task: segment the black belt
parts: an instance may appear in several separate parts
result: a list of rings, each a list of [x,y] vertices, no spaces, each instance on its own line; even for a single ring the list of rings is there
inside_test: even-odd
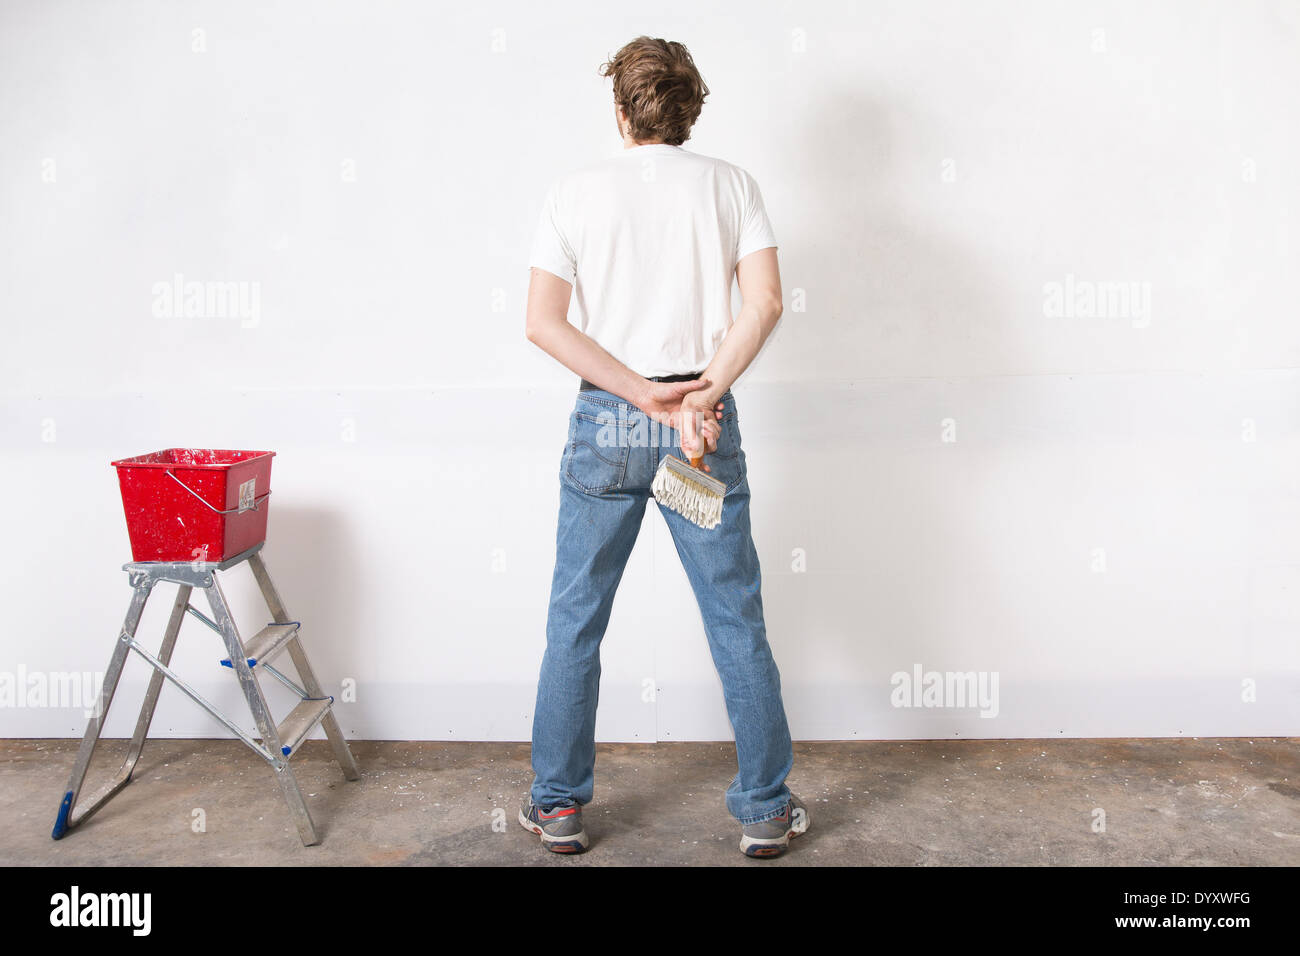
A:
[[[649,381],[670,383],[675,382],[692,381],[700,379],[703,373],[691,373],[685,374],[649,377]],[[580,379],[580,390],[599,390],[599,386],[597,386],[585,379]]]

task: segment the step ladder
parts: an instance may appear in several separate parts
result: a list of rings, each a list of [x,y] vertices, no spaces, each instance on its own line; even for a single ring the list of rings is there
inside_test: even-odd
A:
[[[299,636],[299,623],[289,618],[260,555],[264,542],[223,562],[136,562],[123,565],[134,593],[104,679],[98,705],[89,720],[51,836],[57,840],[92,815],[127,785],[142,751],[164,678],[171,681],[271,765],[305,846],[321,842],[289,761],[317,724],[323,728],[346,780],[359,780],[358,768],[332,711],[333,698],[323,692],[312,671]],[[188,612],[222,636],[228,656],[220,662],[236,673],[261,740],[253,738],[168,667],[182,622]],[[114,779],[94,794],[84,808],[78,806],[78,797],[130,649],[142,657],[154,668],[123,766]],[[246,561],[252,571],[273,620],[245,643],[240,637],[216,574]],[[137,627],[154,585],[164,581],[179,585],[161,647],[156,658],[135,638]],[[272,718],[258,679],[259,671],[271,675],[297,693],[301,700],[278,725]],[[288,652],[302,687],[269,663],[281,652]],[[212,614],[211,619],[189,603],[194,588],[205,591]]]

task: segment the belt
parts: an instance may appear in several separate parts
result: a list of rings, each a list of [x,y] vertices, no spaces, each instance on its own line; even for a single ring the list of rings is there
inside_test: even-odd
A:
[[[701,378],[702,373],[690,373],[684,374],[649,377],[648,381],[669,383],[676,382],[693,381]],[[599,387],[584,379],[580,379],[580,390],[599,390]]]

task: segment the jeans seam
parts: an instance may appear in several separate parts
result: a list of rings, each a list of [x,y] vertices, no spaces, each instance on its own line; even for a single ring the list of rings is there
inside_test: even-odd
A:
[[[588,402],[612,408],[617,408],[622,405],[628,405],[629,403],[622,401],[617,401],[610,399],[604,399],[585,395],[579,397],[579,403],[584,402]]]
[[[620,420],[616,417],[612,420],[598,416],[575,410],[574,415],[580,420],[603,426],[613,427],[622,430],[626,430],[631,427],[629,420],[625,419]]]

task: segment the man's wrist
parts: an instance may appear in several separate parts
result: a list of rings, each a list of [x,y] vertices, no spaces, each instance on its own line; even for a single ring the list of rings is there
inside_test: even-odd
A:
[[[652,397],[651,389],[652,382],[636,373],[632,373],[635,377],[633,381],[632,392],[628,397],[632,404],[643,410],[649,405]]]
[[[728,389],[722,386],[722,383],[713,382],[706,387],[697,391],[697,393],[705,406],[711,408],[719,402],[722,396]],[[705,374],[702,377],[707,379],[709,375]]]

